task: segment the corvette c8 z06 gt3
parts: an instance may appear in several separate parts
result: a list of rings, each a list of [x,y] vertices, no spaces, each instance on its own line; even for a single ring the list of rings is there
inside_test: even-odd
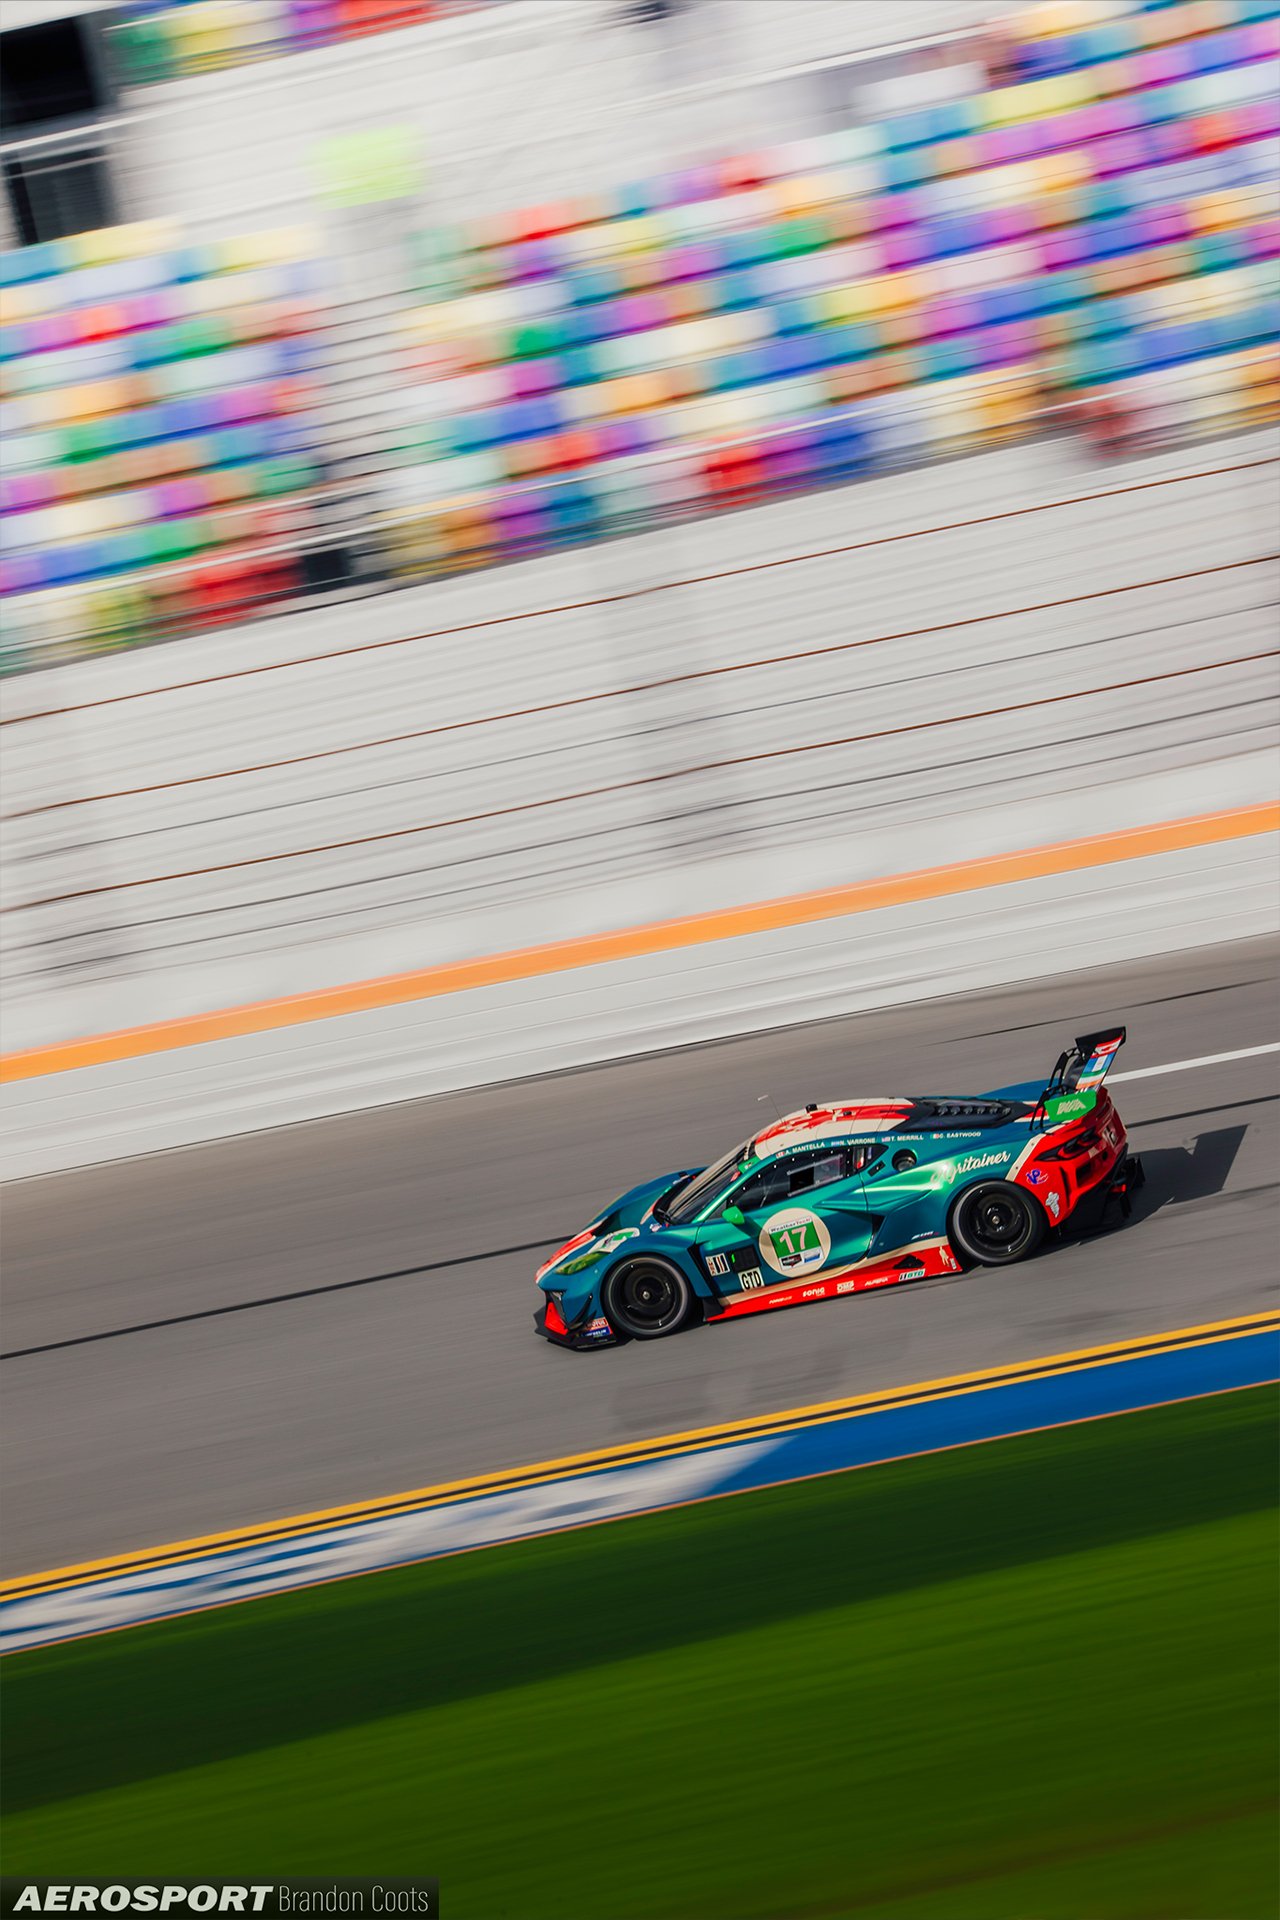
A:
[[[700,1318],[711,1322],[984,1266],[1008,1266],[1033,1254],[1046,1234],[1076,1216],[1086,1203],[1118,1199],[1125,1213],[1142,1177],[1141,1162],[1128,1154],[1126,1131],[1102,1082],[1126,1036],[1122,1027],[1080,1037],[1059,1059],[1047,1083],[1012,1086],[972,1097],[899,1096],[820,1103],[792,1112],[706,1168],[664,1174],[629,1191],[552,1255],[536,1275],[544,1300],[534,1324],[551,1341],[577,1348],[664,1337]]]

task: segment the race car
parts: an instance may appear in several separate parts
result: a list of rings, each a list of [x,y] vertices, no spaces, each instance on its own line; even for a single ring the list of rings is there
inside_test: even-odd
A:
[[[973,1097],[910,1096],[815,1103],[788,1114],[708,1167],[667,1173],[632,1189],[556,1251],[535,1276],[545,1299],[535,1317],[536,1330],[552,1341],[578,1349],[665,1337],[699,1320],[714,1322],[985,1266],[1001,1268],[1030,1257],[1047,1233],[1116,1198],[1126,1217],[1143,1172],[1103,1081],[1126,1037],[1123,1027],[1083,1036],[1061,1055],[1047,1084],[1015,1085]]]

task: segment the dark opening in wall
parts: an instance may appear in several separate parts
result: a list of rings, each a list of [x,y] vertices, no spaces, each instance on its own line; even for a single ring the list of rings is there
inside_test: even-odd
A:
[[[19,244],[24,246],[94,230],[113,224],[116,218],[106,157],[100,146],[77,146],[71,150],[16,153],[4,157],[3,170]]]
[[[106,110],[109,104],[96,47],[84,20],[75,16],[0,33],[0,122],[7,137],[69,119],[89,119]]]

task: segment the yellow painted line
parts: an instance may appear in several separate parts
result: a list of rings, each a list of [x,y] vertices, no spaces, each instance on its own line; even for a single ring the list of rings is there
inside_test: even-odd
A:
[[[77,1040],[19,1051],[0,1059],[0,1082],[13,1082],[473,989],[936,898],[1280,830],[1280,803],[1236,808],[1147,827],[1124,830],[862,882],[507,952],[145,1025]]]
[[[774,1413],[555,1459],[494,1475],[471,1477],[362,1503],[332,1507],[262,1525],[206,1535],[165,1546],[69,1566],[0,1583],[0,1604],[127,1573],[140,1575],[212,1553],[247,1546],[268,1546],[300,1535],[344,1525],[364,1524],[463,1500],[521,1490],[586,1472],[633,1466],[710,1446],[745,1443],[831,1422],[855,1414],[914,1405],[1029,1379],[1049,1378],[1089,1365],[1103,1365],[1259,1333],[1280,1333],[1279,1310],[1141,1336],[1128,1340]]]

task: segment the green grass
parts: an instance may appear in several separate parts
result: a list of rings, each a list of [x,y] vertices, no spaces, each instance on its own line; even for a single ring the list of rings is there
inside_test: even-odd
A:
[[[341,1584],[10,1659],[4,1666],[7,1873],[134,1877],[438,1873],[448,1920],[1272,1920],[1277,1900],[1277,1433],[1274,1395],[1255,1390],[855,1473]]]

